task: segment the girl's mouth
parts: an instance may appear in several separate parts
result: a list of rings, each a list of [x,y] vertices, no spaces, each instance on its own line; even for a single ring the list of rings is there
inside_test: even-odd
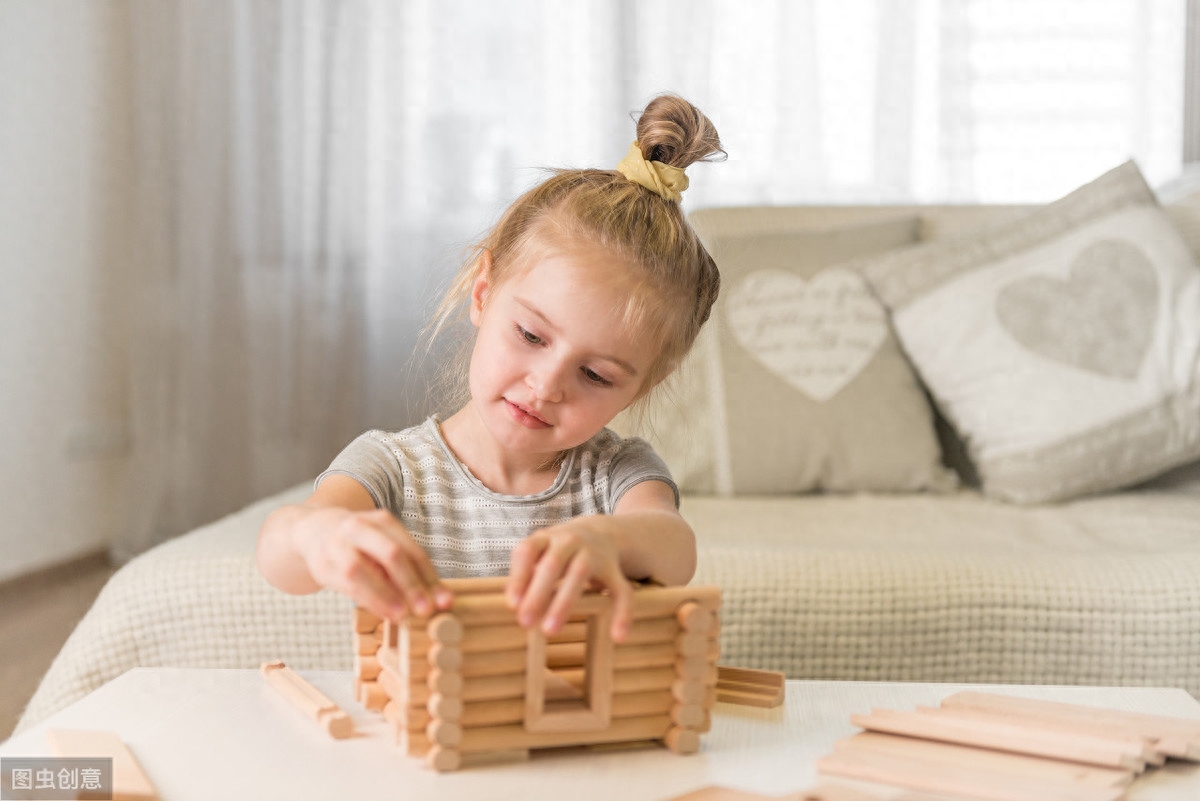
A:
[[[550,427],[550,424],[543,420],[539,417],[507,399],[503,399],[509,413],[512,418],[521,425],[530,429],[540,429]]]

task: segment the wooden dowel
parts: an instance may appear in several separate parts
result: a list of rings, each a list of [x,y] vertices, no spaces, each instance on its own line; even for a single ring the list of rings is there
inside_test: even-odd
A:
[[[439,745],[445,747],[456,748],[461,741],[463,730],[459,723],[432,719],[425,728],[425,733],[431,745]]]
[[[695,601],[687,601],[677,607],[676,619],[680,627],[687,632],[701,634],[707,633],[712,627],[716,617],[711,611]]]
[[[523,723],[525,711],[524,699],[518,698],[491,701],[481,701],[464,704],[459,722],[466,729],[476,727]],[[667,692],[616,694],[612,697],[611,718],[644,717],[670,713],[675,702]],[[688,712],[684,715],[686,720],[695,719],[697,726],[702,718],[702,710],[695,706],[696,713]],[[688,724],[677,720],[682,725]]]
[[[429,752],[431,745],[426,735],[423,731],[411,730],[402,730],[400,740],[400,746],[407,756],[414,757],[423,757]]]
[[[317,722],[330,736],[339,739],[351,736],[354,731],[353,723],[347,714],[337,706],[334,702],[280,661],[261,664],[260,671],[265,680],[302,712]]]
[[[863,732],[835,742],[835,751],[889,753],[901,757],[944,763],[948,762],[964,766],[1041,779],[1106,787],[1126,787],[1134,780],[1133,772],[1126,770],[1093,766],[1060,760],[1037,757],[874,732]]]
[[[441,584],[451,591],[456,596],[465,596],[470,595],[503,593],[508,581],[508,576],[498,577],[452,578],[441,580]]]
[[[354,672],[356,677],[368,681],[375,680],[381,670],[381,666],[377,656],[356,654],[354,658]],[[380,651],[385,650],[381,647]]]
[[[426,679],[426,685],[431,693],[436,693],[445,696],[461,696],[464,682],[462,675],[455,671],[444,671],[436,669],[431,669]]]
[[[383,620],[374,614],[363,608],[355,606],[353,610],[353,620],[352,618],[353,631],[357,633],[374,633],[382,626]]]
[[[673,725],[668,730],[664,738],[664,742],[670,751],[677,754],[691,754],[698,751],[700,746],[700,734],[691,729]]]
[[[432,693],[426,703],[426,709],[432,717],[450,721],[458,721],[462,716],[464,709],[464,702],[460,697],[450,696],[444,696],[438,693]]]
[[[526,684],[526,677],[524,671],[519,673],[496,676],[473,678],[464,681],[462,689],[461,697],[464,702],[520,697],[524,696]]]
[[[381,635],[371,633],[361,633],[355,632],[353,636],[354,649],[355,654],[364,655],[372,655],[377,652],[382,641]]]
[[[608,728],[599,731],[566,733],[551,732],[543,733],[527,732],[521,725],[470,728],[464,729],[459,749],[463,754],[494,750],[526,749],[645,739],[662,739],[671,725],[669,715],[659,715],[646,717],[613,719]]]
[[[389,698],[403,702],[407,692],[408,685],[402,678],[398,677],[389,670],[381,670],[375,682],[385,691]]]
[[[461,641],[464,625],[457,614],[443,612],[432,617],[429,621],[425,630],[431,644],[435,642],[445,645],[456,645]]]
[[[459,670],[464,678],[469,678],[507,674],[523,671],[526,665],[526,652],[523,647],[516,650],[509,650],[486,653],[470,653],[464,655]]]
[[[1041,732],[1024,727],[1004,725],[998,721],[988,724],[940,718],[914,713],[875,710],[869,715],[853,715],[850,720],[853,724],[869,730],[1033,755],[1128,769],[1140,772],[1146,768],[1139,749],[1135,754],[1109,740],[1096,737],[1065,737],[1056,732]]]
[[[817,773],[894,785],[920,791],[967,797],[984,801],[1117,801],[1125,796],[1125,788],[1104,787],[1048,781],[951,763],[943,764],[883,753],[836,751],[817,762]]]
[[[445,671],[458,671],[463,663],[464,656],[461,650],[456,646],[435,643],[428,650],[426,656],[427,663],[430,667]]]

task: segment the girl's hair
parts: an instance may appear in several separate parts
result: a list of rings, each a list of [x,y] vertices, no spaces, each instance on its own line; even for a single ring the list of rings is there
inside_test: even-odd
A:
[[[626,322],[640,327],[657,354],[639,394],[644,395],[673,369],[691,348],[716,299],[720,282],[717,266],[686,219],[678,202],[670,201],[614,170],[562,169],[515,200],[463,265],[438,307],[428,333],[432,340],[467,304],[483,250],[491,251],[490,285],[493,289],[512,276],[511,268],[539,248],[571,249],[572,244],[602,248],[631,270],[635,288],[624,311]],[[699,109],[677,95],[665,94],[652,99],[637,120],[636,136],[643,158],[680,168],[724,153],[715,127]]]

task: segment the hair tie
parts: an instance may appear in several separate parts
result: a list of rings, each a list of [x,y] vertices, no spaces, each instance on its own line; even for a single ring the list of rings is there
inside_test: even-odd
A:
[[[626,155],[615,169],[629,180],[647,188],[669,201],[677,202],[681,200],[681,193],[688,188],[689,182],[684,170],[658,161],[647,161],[643,156],[638,141],[633,141]]]

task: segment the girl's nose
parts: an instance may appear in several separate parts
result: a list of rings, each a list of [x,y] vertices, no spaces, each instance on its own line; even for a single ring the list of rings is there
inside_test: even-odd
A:
[[[563,381],[562,370],[558,365],[546,364],[529,372],[527,378],[527,384],[534,393],[537,399],[544,402],[558,402],[562,400],[564,383]]]

